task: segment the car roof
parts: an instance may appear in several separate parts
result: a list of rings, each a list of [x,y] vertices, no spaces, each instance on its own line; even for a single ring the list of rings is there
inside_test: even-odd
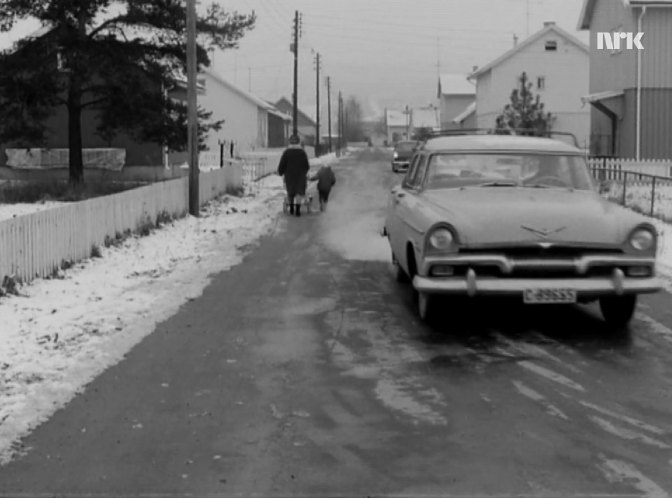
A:
[[[582,154],[581,150],[573,146],[558,140],[547,138],[523,136],[488,134],[490,135],[467,135],[445,136],[429,138],[421,148],[427,151],[485,151],[524,152],[561,153]]]

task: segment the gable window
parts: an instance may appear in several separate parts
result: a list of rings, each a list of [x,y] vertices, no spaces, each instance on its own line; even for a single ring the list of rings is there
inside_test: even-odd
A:
[[[557,51],[557,41],[553,40],[547,40],[545,44],[545,50],[548,51]]]
[[[537,78],[537,89],[540,90],[544,90],[545,88],[545,76],[540,76],[538,77]]]

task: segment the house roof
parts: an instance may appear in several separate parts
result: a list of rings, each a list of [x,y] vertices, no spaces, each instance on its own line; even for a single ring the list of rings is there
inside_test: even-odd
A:
[[[388,109],[386,112],[386,123],[388,127],[398,126],[402,127],[406,127],[409,123],[407,115],[405,111],[393,110]]]
[[[202,72],[210,76],[221,85],[233,91],[252,103],[265,110],[269,110],[270,104],[258,97],[242,89],[230,82],[226,80],[213,70],[209,68],[204,68]]]
[[[474,85],[468,80],[469,74],[441,74],[439,77],[439,96],[444,95],[475,95],[476,91]]]
[[[452,120],[453,123],[460,123],[464,121],[464,120],[476,112],[476,103],[475,101],[470,104],[459,114],[454,118]]]
[[[578,24],[577,29],[582,30],[590,29],[590,25],[595,6],[597,0],[584,0]],[[626,7],[641,7],[645,6],[650,7],[672,7],[672,0],[622,0],[623,5]]]
[[[273,105],[282,112],[286,112],[288,114],[292,111],[293,107],[293,103],[289,101],[286,97],[282,97]],[[316,125],[315,121],[308,115],[299,108],[297,110],[297,120],[300,124],[303,120],[303,126],[311,126],[315,127]],[[282,110],[287,108],[287,111]]]
[[[476,78],[502,63],[517,54],[549,33],[553,32],[572,43],[587,54],[589,53],[589,47],[585,44],[564,30],[560,28],[554,23],[547,22],[543,29],[533,34],[511,49],[499,57],[488,64],[478,69],[469,76],[469,78]]]
[[[602,91],[604,92],[599,92],[591,94],[581,97],[582,104],[596,102],[613,98],[620,97],[624,95],[624,91]]]

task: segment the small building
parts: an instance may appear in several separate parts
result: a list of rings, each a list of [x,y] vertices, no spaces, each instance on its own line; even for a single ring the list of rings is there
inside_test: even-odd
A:
[[[442,74],[439,76],[438,89],[438,95],[440,111],[440,125],[442,129],[451,129],[459,127],[464,127],[455,122],[455,119],[463,113],[471,104],[475,102],[476,94],[476,87],[469,79],[469,74]]]
[[[299,108],[297,110],[297,131],[302,142],[306,145],[312,146],[315,144],[316,122],[308,115]],[[290,116],[290,130],[289,134],[291,135],[293,128],[293,124],[291,120],[293,116],[293,103],[285,97],[283,97],[273,104],[277,110],[289,116]]]
[[[411,111],[410,119],[411,125],[411,136],[418,133],[421,130],[428,130],[435,131],[440,128],[439,108],[432,105],[424,107],[414,107]]]
[[[551,130],[569,132],[575,135],[581,147],[587,147],[590,133],[590,110],[581,100],[587,94],[589,75],[589,49],[585,44],[552,22],[546,22],[542,29],[519,43],[496,59],[471,73],[470,79],[476,82],[476,123],[478,128],[494,128],[498,117],[509,102],[512,91],[519,86],[519,78],[524,71],[532,85],[532,92],[539,96],[547,111],[555,117]]]
[[[408,140],[410,136],[411,132],[410,128],[411,124],[410,117],[411,114],[409,110],[395,110],[389,109],[386,110],[385,121],[387,141],[388,144],[393,144],[400,140]]]
[[[672,45],[672,0],[584,0],[577,29],[590,31],[590,62],[589,91],[584,96],[583,101],[591,106],[591,153],[597,155],[619,156],[624,158],[645,159],[672,159],[672,59],[670,51]],[[602,32],[645,33],[641,41],[644,50],[628,49],[624,39],[620,48],[598,50],[597,45],[597,34]]]

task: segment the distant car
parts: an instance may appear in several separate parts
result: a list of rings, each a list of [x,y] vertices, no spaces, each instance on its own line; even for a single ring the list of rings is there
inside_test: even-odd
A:
[[[424,319],[437,312],[436,295],[495,296],[518,296],[526,303],[583,303],[598,300],[603,316],[609,324],[621,327],[629,323],[635,310],[638,294],[658,292],[662,286],[655,274],[657,235],[655,227],[643,216],[603,199],[597,191],[581,151],[572,146],[553,139],[500,135],[468,135],[429,138],[416,152],[402,184],[392,189],[387,208],[384,231],[389,241],[398,280],[411,280],[420,317]]]
[[[410,160],[417,144],[417,141],[400,141],[395,144],[391,163],[393,172],[397,172],[406,171],[409,166]]]

